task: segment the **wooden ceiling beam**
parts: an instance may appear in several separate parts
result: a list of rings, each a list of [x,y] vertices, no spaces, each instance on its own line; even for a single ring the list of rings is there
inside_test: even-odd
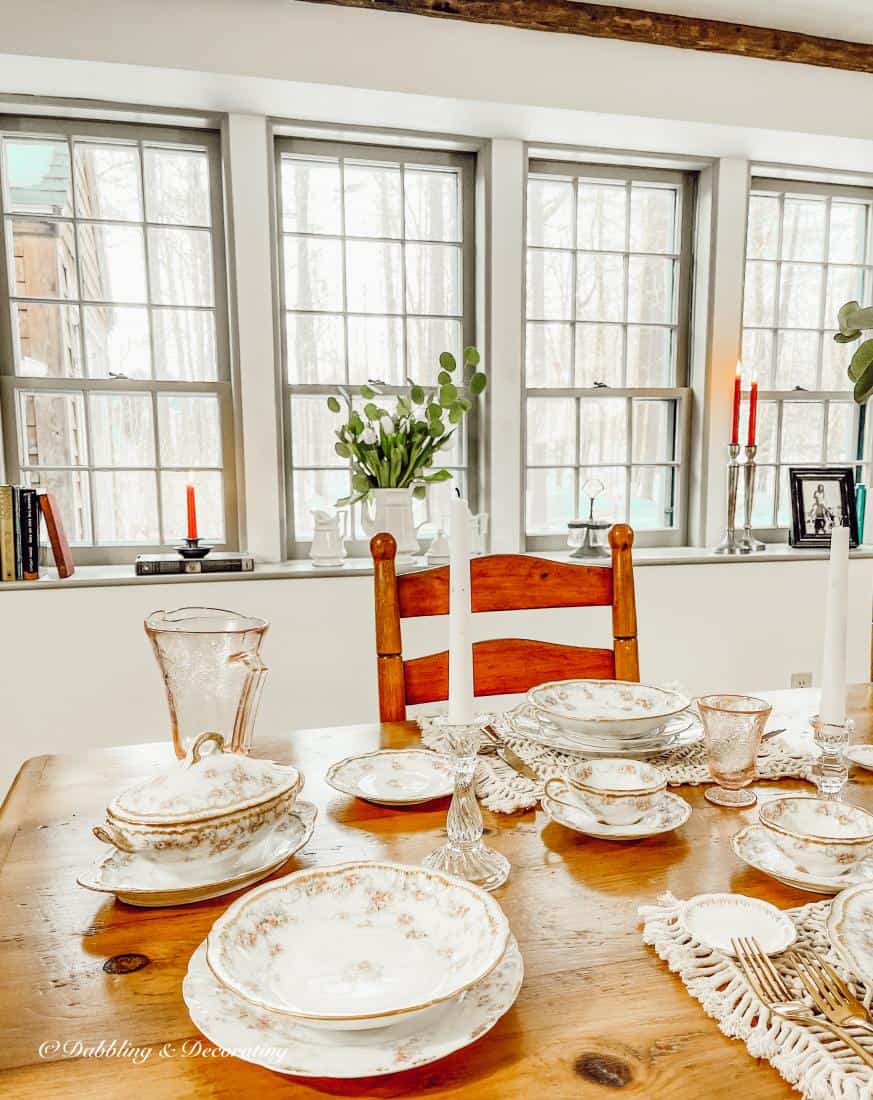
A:
[[[523,29],[563,33],[730,54],[759,59],[798,63],[873,74],[873,45],[808,35],[795,32],[687,16],[673,15],[571,0],[305,0],[305,2],[328,4],[376,11],[405,13]]]

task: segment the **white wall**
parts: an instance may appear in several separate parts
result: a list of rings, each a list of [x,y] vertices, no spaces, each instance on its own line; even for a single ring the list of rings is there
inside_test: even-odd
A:
[[[83,747],[168,739],[169,725],[163,686],[141,622],[151,610],[194,604],[223,607],[268,618],[272,624],[263,649],[269,668],[258,727],[275,734],[307,727],[377,720],[371,576],[331,578],[234,581],[4,592],[0,597],[0,671],[3,701],[0,746],[0,792],[24,758],[46,752],[74,752]],[[643,566],[636,568],[642,678],[651,682],[679,681],[688,692],[788,687],[791,672],[813,672],[818,683],[827,562],[820,561]],[[521,636],[575,644],[610,644],[609,610],[601,608],[476,615],[476,637]],[[855,682],[869,679],[873,559],[855,559],[850,564],[849,677]],[[411,656],[446,647],[447,619],[413,620],[405,626],[405,651]]]

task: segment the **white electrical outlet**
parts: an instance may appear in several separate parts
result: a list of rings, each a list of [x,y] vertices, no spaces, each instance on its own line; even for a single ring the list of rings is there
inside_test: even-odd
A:
[[[812,685],[812,674],[808,672],[796,673],[792,673],[790,679],[790,688],[795,689],[810,688]]]

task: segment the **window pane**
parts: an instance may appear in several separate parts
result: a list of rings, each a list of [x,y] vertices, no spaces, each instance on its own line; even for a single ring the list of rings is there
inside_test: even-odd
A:
[[[857,344],[841,344],[834,341],[832,332],[825,332],[823,336],[822,361],[822,380],[821,385],[823,390],[849,390],[854,386],[846,373]]]
[[[771,326],[775,324],[776,265],[771,263],[747,262],[745,272],[744,307],[743,324],[753,326]]]
[[[87,366],[89,377],[107,377],[112,374],[129,378],[151,378],[151,359],[148,310],[144,307],[115,307],[107,305],[82,306]]]
[[[577,247],[581,249],[602,250],[624,250],[626,243],[626,186],[622,183],[587,183],[580,180],[578,189]]]
[[[24,472],[25,483],[30,487],[52,493],[58,502],[67,539],[71,546],[86,545],[92,542],[89,474],[84,471],[73,470],[69,471],[31,470]],[[42,541],[47,542],[46,534],[43,526]]]
[[[332,470],[295,470],[293,474],[294,528],[296,537],[303,540],[312,538],[313,530],[312,510],[318,509],[333,511],[337,500],[347,496],[350,490],[350,476],[347,469]]]
[[[633,185],[631,191],[630,232],[630,250],[641,252],[676,252],[676,191],[671,188],[656,188]]]
[[[402,248],[401,244],[361,241],[348,241],[346,245],[346,272],[348,309],[353,312],[374,313],[402,313]]]
[[[89,397],[89,420],[92,460],[95,465],[106,466],[155,466],[154,437],[151,395],[121,393],[115,394],[91,393]],[[98,507],[98,529],[100,526],[100,511]]]
[[[781,459],[783,463],[816,463],[822,461],[824,403],[807,401],[801,402],[786,401],[783,406],[782,443]]]
[[[784,331],[779,333],[777,343],[777,360],[774,387],[780,390],[788,390],[800,386],[806,389],[816,389],[818,380],[818,366],[820,355],[820,334],[816,332],[794,331]]]
[[[571,254],[561,252],[528,250],[527,257],[526,288],[527,302],[527,315],[529,319],[556,320],[572,320],[573,270],[573,259]]]
[[[857,456],[857,433],[855,409],[854,404],[831,402],[828,408],[828,441],[826,458],[828,462],[852,462]]]
[[[782,245],[782,257],[786,259],[819,261],[824,259],[826,215],[827,211],[825,200],[817,199],[797,198],[789,196],[785,198]]]
[[[758,406],[757,415],[757,449],[756,459],[758,463],[775,462],[777,458],[778,414],[779,406],[777,402],[760,401]],[[748,403],[744,401],[743,416],[743,427],[747,433],[747,421]],[[746,438],[745,434],[741,433],[741,439]]]
[[[528,181],[527,235],[528,245],[572,248],[574,243],[575,198],[573,185],[570,181],[534,178]]]
[[[566,535],[568,522],[576,516],[575,487],[575,475],[571,469],[528,469],[526,480],[526,530],[532,534],[562,533]]]
[[[211,235],[208,231],[173,228],[152,228],[148,230],[149,248],[149,266],[153,301],[157,304],[187,306],[212,306],[214,302],[214,282],[211,241]]]
[[[216,467],[221,465],[221,439],[219,400],[214,394],[189,395],[172,394],[158,394],[158,418],[160,457],[161,465],[196,467],[211,466]]]
[[[139,156],[137,147],[109,144],[75,143],[74,150],[76,173],[76,213],[78,217],[128,221],[142,220]]]
[[[285,236],[284,241],[284,267],[286,307],[290,309],[337,311],[343,309],[342,266],[342,245],[340,241]]]
[[[79,224],[78,236],[83,299],[134,303],[147,301],[147,293],[142,228],[131,226]]]
[[[87,463],[87,451],[83,394],[35,393],[19,391],[19,422],[22,465],[72,466]]]
[[[209,226],[211,222],[208,160],[205,152],[190,150],[146,146],[143,150],[147,215],[149,221],[168,224],[196,226]]]
[[[338,235],[342,232],[341,209],[340,174],[338,161],[331,159],[324,160],[283,157],[281,167],[283,228],[285,232],[294,232]]]
[[[781,266],[780,275],[779,324],[785,327],[817,327],[821,325],[821,318],[823,270],[815,265],[786,263]]]
[[[218,378],[215,319],[211,312],[200,310],[170,309],[156,309],[151,311],[155,360],[155,373],[158,379],[185,381],[210,381]]]
[[[675,372],[673,358],[673,333],[671,329],[660,327],[643,327],[629,326],[627,330],[627,387],[666,387],[675,385]]]
[[[627,473],[625,467],[583,467],[579,472],[580,497],[578,514],[587,516],[590,504],[589,500],[591,493],[597,490],[598,484],[604,486],[595,499],[594,512],[596,519],[618,522],[626,520],[627,514],[626,495]]]
[[[409,318],[406,323],[407,341],[407,373],[417,380],[430,380],[435,377],[439,356],[444,351],[449,350],[460,363],[462,348],[462,334],[460,321],[435,318]]]
[[[550,465],[572,465],[575,461],[575,446],[576,416],[575,403],[572,398],[528,398],[527,403],[527,461],[529,465],[543,466]]]
[[[592,388],[597,382],[612,386],[621,386],[623,369],[623,330],[621,326],[610,325],[582,324],[576,326],[575,375],[573,382],[575,386]]]
[[[673,321],[674,307],[673,303],[674,261],[650,257],[630,256],[628,263],[628,291],[627,316],[629,321],[644,322],[669,323]]]
[[[577,286],[576,315],[578,320],[605,321],[619,321],[623,319],[624,301],[624,261],[621,256],[611,255],[580,254],[577,258]]]
[[[758,463],[755,474],[755,486],[752,517],[752,526],[758,528],[773,527],[775,523],[775,504],[776,470],[775,466],[763,466]],[[744,478],[740,476],[738,486],[737,517],[744,517],[744,503],[745,499]]]
[[[194,484],[196,494],[196,507],[199,536],[204,539],[219,542],[225,542],[224,493],[223,475],[218,471],[195,470],[191,471],[165,471],[160,474],[163,521],[163,539],[166,544],[173,544],[184,538],[187,531],[187,484]]]
[[[293,384],[342,383],[346,381],[344,324],[342,316],[328,315],[287,313],[286,318],[286,339],[287,345],[288,381]]]
[[[774,341],[774,335],[773,331],[748,329],[743,332],[742,355],[743,373],[746,378],[757,377],[761,388],[772,388],[772,369]]]
[[[779,470],[778,483],[777,526],[788,527],[792,521],[792,509],[790,491],[790,479],[788,467],[783,466]]]
[[[631,469],[631,495],[629,521],[632,527],[638,530],[671,528],[675,525],[673,496],[674,472],[670,466]]]
[[[71,178],[68,146],[66,142],[36,139],[19,139],[8,137],[3,140],[5,158],[7,201],[6,209],[10,212],[70,216],[72,212]]]
[[[49,377],[79,377],[83,374],[79,338],[80,312],[77,306],[51,305],[33,302],[12,304],[13,335],[16,347],[16,371],[18,375]]]
[[[674,422],[676,410],[674,401],[644,400],[632,400],[633,425],[632,430],[632,461],[636,463],[653,463],[674,460],[675,434]]]
[[[832,266],[827,269],[827,290],[824,322],[826,326],[831,326],[836,324],[839,309],[847,302],[853,300],[861,302],[865,301],[864,282],[864,272],[862,268]]]
[[[337,441],[335,433],[344,421],[343,415],[335,414],[328,409],[325,396],[295,396],[291,398],[291,433],[293,462],[295,466],[325,466],[346,467],[348,463],[335,452],[334,446]]]
[[[580,429],[580,444],[579,461],[583,464],[591,464],[627,461],[627,402],[625,398],[580,399],[579,405]]]
[[[357,385],[372,380],[379,380],[390,385],[403,385],[405,381],[405,363],[403,333],[403,319],[399,317],[348,317],[348,344],[349,380]],[[435,359],[421,374],[429,380],[434,374]]]
[[[866,239],[867,207],[861,202],[842,202],[834,200],[831,206],[829,249],[829,258],[832,262],[861,263],[865,260]]]
[[[461,315],[461,253],[458,247],[450,245],[408,244],[406,248],[406,308],[409,313],[417,313],[439,315]]]
[[[779,232],[779,201],[776,197],[752,194],[749,199],[747,245],[747,259],[777,259]]]
[[[159,540],[156,473],[152,471],[119,470],[115,471],[95,471],[92,475],[94,482],[96,542],[103,545],[122,544],[156,544]]]
[[[73,223],[31,219],[7,219],[7,228],[12,237],[9,255],[10,286],[14,295],[21,297],[32,297],[70,299],[77,297],[76,251]]]
[[[414,169],[407,166],[404,173],[405,185],[405,234],[408,239],[443,241],[461,241],[459,176],[456,172],[431,169]]]
[[[345,191],[345,232],[351,236],[384,237],[399,238],[401,234],[401,179],[399,166],[385,166],[373,164],[359,165],[346,161],[344,169]]]

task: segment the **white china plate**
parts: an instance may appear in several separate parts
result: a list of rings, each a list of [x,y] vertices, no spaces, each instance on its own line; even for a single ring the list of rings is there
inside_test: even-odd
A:
[[[796,939],[797,933],[794,924],[786,914],[771,904],[755,898],[733,893],[700,894],[684,903],[679,918],[684,928],[696,941],[733,957],[732,938],[754,937],[765,953],[771,955],[785,951]]]
[[[406,749],[402,750],[383,750],[346,758],[332,765],[326,775],[326,783],[340,792],[377,804],[389,806],[417,805],[450,795],[454,787],[454,766],[451,758],[425,749]]]
[[[267,839],[250,850],[240,853],[233,863],[223,865],[220,878],[203,863],[188,863],[162,866],[153,859],[116,850],[98,860],[90,871],[77,877],[78,884],[91,891],[115,894],[119,901],[139,907],[161,907],[191,904],[245,888],[258,882],[280,867],[308,842],[313,832],[317,811],[313,804],[297,800],[293,809]]]
[[[810,874],[799,870],[776,846],[765,828],[758,824],[750,824],[731,837],[731,845],[735,853],[743,862],[789,886],[809,892],[833,895],[850,886],[873,881],[873,860],[869,859],[852,869],[840,875],[831,877]]]
[[[849,761],[861,767],[869,770],[873,770],[873,744],[864,744],[849,747],[844,754]]]
[[[833,901],[827,921],[827,930],[830,941],[849,968],[873,989],[873,881],[859,884],[841,892]]]
[[[605,756],[618,757],[626,756],[636,759],[647,759],[697,743],[703,737],[702,724],[689,714],[682,714],[664,724],[660,732],[645,743],[634,742],[629,747],[621,741],[604,738],[590,738],[564,732],[525,713],[519,713],[510,717],[510,732],[515,735],[547,748],[568,754],[589,757]]]
[[[680,693],[648,685],[615,680],[578,679],[550,682],[536,686],[527,692],[527,700],[533,708],[544,714],[564,732],[602,736],[639,737],[662,726],[666,720],[687,709],[691,702]]]
[[[207,967],[205,940],[192,955],[181,993],[194,1024],[213,1044],[243,1060],[283,1074],[304,1077],[352,1078],[382,1075],[431,1063],[469,1045],[490,1030],[514,1003],[523,982],[523,960],[514,938],[510,937],[504,957],[495,969],[479,983],[453,1001],[435,1007],[425,1019],[404,1020],[382,1028],[354,1032],[325,1030],[253,1006],[221,985]]]
[[[634,825],[612,826],[599,821],[585,808],[580,804],[578,808],[572,808],[545,795],[540,802],[544,811],[550,819],[573,830],[599,839],[612,840],[640,839],[671,831],[684,824],[691,815],[691,807],[683,798],[666,791],[659,806]],[[572,795],[569,786],[566,793]]]

